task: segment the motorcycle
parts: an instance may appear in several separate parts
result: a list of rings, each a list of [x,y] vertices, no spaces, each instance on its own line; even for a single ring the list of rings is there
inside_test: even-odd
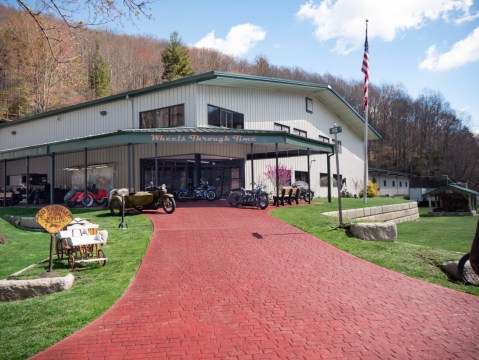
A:
[[[309,189],[309,184],[303,181],[297,181],[291,185],[294,187],[298,187],[300,188],[300,192],[299,197],[303,199],[306,202],[310,202],[314,197],[314,191],[310,190]]]
[[[97,189],[96,185],[92,184],[87,186],[87,191],[76,189],[72,189],[65,194],[64,199],[65,203],[68,207],[72,208],[78,205],[81,205],[85,207],[91,207],[95,203],[101,206],[106,206],[108,202],[108,192],[104,189]]]
[[[153,185],[153,183],[150,183],[150,187],[146,187],[145,191],[152,192],[154,196],[155,201],[151,206],[151,208],[157,208],[155,209],[162,207],[166,214],[171,214],[175,211],[176,207],[176,203],[173,195],[167,192],[166,186],[167,185],[163,184],[159,187]]]
[[[205,199],[209,201],[213,201],[217,198],[216,188],[213,186],[202,180],[200,180],[200,184],[193,188],[188,189],[184,188],[180,189],[175,192],[175,197],[180,201]]]
[[[122,198],[119,189],[112,190],[110,194],[109,208],[112,215],[121,215],[123,205],[122,202],[124,199],[124,208],[129,211],[133,209],[140,213],[144,210],[156,210],[161,207],[168,214],[172,214],[176,208],[176,203],[172,194],[168,194],[165,184],[158,187],[151,183],[144,191],[136,193],[129,193]]]
[[[228,195],[227,199],[231,207],[238,207],[242,205],[251,206],[255,206],[263,210],[267,208],[269,204],[269,199],[268,194],[264,191],[264,187],[253,183],[254,189],[252,190],[247,190],[243,188],[231,189]]]

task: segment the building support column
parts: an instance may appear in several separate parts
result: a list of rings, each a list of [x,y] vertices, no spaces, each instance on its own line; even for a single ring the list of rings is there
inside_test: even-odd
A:
[[[193,186],[199,185],[200,184],[201,174],[201,154],[196,153],[194,158],[195,162],[194,175],[194,180],[193,178],[194,183]]]
[[[250,144],[251,162],[251,183],[252,181],[251,187],[253,191],[254,189],[254,164],[253,151],[253,147],[254,147],[253,143]]]
[[[155,143],[155,175],[154,186],[159,186],[158,177],[158,143]]]
[[[275,143],[275,147],[276,173],[276,189],[277,203],[277,207],[279,207],[279,202],[280,204],[279,197],[279,164],[278,155],[279,157],[278,148],[278,143]]]
[[[128,143],[128,164],[127,162],[128,170],[127,168],[128,176],[128,191],[131,192],[132,190],[132,159],[131,150],[132,144],[130,143]]]
[[[7,177],[7,159],[4,159],[4,178],[3,195],[3,207],[6,207],[6,195]],[[13,199],[13,192],[12,194],[12,201]]]
[[[50,156],[50,182],[50,204],[54,204],[55,202],[55,195],[54,191],[55,187],[55,153],[53,152]]]
[[[29,205],[28,200],[30,184],[29,175],[30,175],[29,170],[29,162],[30,160],[28,155],[26,158],[26,182],[25,186],[26,186],[25,192],[26,196],[25,201],[26,199],[26,206],[28,209]]]
[[[311,152],[309,148],[308,147],[307,160],[307,165],[308,187],[309,199],[308,203],[311,204],[311,183],[310,185],[311,179],[310,170],[311,166],[310,159],[310,154]]]
[[[328,196],[328,202],[331,203],[332,201],[332,190],[331,171],[331,167],[330,158],[335,154],[328,154],[327,157],[327,168],[328,182],[327,180],[328,193],[327,198]]]
[[[84,192],[84,198],[83,198],[85,203],[87,202],[88,188],[88,150],[86,147],[84,150]]]

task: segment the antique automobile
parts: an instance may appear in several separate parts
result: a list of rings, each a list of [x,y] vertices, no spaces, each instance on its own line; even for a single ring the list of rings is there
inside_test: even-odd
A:
[[[159,187],[151,185],[144,190],[147,190],[134,193],[130,193],[127,189],[113,189],[110,193],[108,206],[112,215],[121,215],[122,206],[122,202],[124,198],[124,207],[125,211],[136,211],[140,213],[144,210],[155,210],[162,208],[168,214],[172,214],[176,208],[176,203],[172,194],[168,193],[165,184]]]

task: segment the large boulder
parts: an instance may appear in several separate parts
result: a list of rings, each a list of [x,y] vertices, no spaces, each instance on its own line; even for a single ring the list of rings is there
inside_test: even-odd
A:
[[[350,230],[351,234],[355,237],[363,240],[382,241],[395,241],[397,238],[397,225],[393,222],[383,222],[379,223],[354,223],[350,225]]]
[[[48,294],[69,289],[73,286],[74,278],[73,274],[69,274],[64,277],[44,278],[28,280],[0,280],[0,302],[19,300]]]
[[[444,262],[441,266],[442,270],[447,274],[448,274],[451,279],[459,281],[464,281],[459,273],[458,266],[459,260],[453,261],[448,261]],[[464,275],[471,285],[479,286],[479,277],[474,271],[468,259],[464,265]]]

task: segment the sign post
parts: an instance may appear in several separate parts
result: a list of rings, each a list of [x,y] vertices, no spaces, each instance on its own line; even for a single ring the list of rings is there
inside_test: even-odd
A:
[[[49,267],[48,272],[52,272],[53,258],[53,251],[55,239],[55,234],[57,233],[67,225],[73,220],[73,216],[69,209],[63,206],[59,205],[49,205],[39,210],[34,219],[51,235],[50,242],[50,248]]]
[[[330,134],[334,134],[335,147],[336,161],[337,183],[338,193],[338,202],[339,218],[339,222],[341,228],[343,226],[342,215],[341,191],[342,185],[342,180],[340,177],[339,163],[338,146],[337,134],[342,132],[342,127],[335,124],[334,123],[334,127],[329,129]]]

